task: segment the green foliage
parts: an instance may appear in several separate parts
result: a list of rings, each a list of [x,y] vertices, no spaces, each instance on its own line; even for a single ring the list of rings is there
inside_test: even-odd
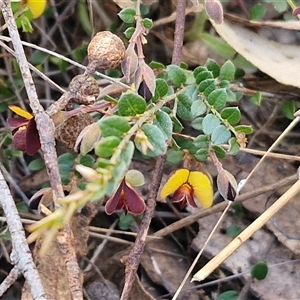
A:
[[[144,98],[136,94],[129,92],[127,93],[123,93],[118,102],[118,110],[120,115],[123,116],[135,116],[141,114],[145,111],[146,107],[146,102]]]
[[[265,279],[268,273],[268,267],[266,263],[264,262],[257,262],[253,267],[251,271],[251,276],[256,279],[261,280]]]
[[[239,294],[237,294],[239,293],[233,290],[230,290],[222,293],[218,296],[217,296],[216,300],[234,300],[238,299]]]
[[[250,9],[249,14],[250,12],[250,19],[253,20],[261,20],[265,14],[266,13],[266,9],[263,5],[259,4],[257,4],[253,5]]]
[[[129,24],[134,23],[136,14],[136,11],[132,8],[125,8],[121,10],[118,14],[118,15],[120,18],[124,23],[128,23]]]
[[[239,235],[242,231],[242,229],[234,224],[232,224],[227,228],[226,233],[226,235],[230,237],[235,237]]]
[[[31,171],[37,171],[42,169],[46,166],[45,165],[43,160],[39,158],[40,159],[36,159],[32,161],[28,164],[28,169]]]
[[[63,184],[68,184],[70,179],[70,175],[75,163],[75,160],[73,154],[69,153],[64,153],[58,157],[58,164],[61,177]]]
[[[130,126],[127,120],[126,120],[120,116],[115,115],[110,117],[102,119],[99,121],[99,125],[101,130],[101,134],[105,137],[110,136],[122,137],[124,133],[126,133],[130,128]]]
[[[175,65],[170,65],[168,66],[167,66],[166,70],[169,77],[169,78],[174,85],[175,87],[179,87],[185,83],[186,79],[186,75],[184,71],[184,70],[179,67]]]
[[[283,104],[282,107],[282,112],[285,117],[292,120],[293,118],[294,120],[294,114],[296,110],[296,106],[295,101],[291,100],[293,101],[288,101]]]
[[[144,18],[142,21],[142,25],[147,29],[151,29],[153,25],[153,21],[152,20],[148,18]]]

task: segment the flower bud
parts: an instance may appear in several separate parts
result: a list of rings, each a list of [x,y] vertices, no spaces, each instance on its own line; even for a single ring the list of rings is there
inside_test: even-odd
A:
[[[236,197],[238,194],[237,183],[234,177],[231,173],[226,170],[222,169],[219,173],[217,177],[217,184],[220,194],[225,200],[234,201]]]
[[[101,135],[100,128],[98,124],[96,123],[92,123],[83,129],[80,133],[75,143],[74,150],[75,152],[79,152],[83,155],[85,155],[89,152],[94,148],[94,144],[98,141]]]
[[[205,0],[204,4],[206,12],[209,18],[213,20],[216,24],[220,24],[222,23],[224,18],[223,13],[223,9],[222,5],[219,0]]]

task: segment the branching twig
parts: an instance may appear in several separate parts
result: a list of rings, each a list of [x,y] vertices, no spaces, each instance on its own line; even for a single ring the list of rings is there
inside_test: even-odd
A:
[[[53,192],[53,199],[56,204],[59,198],[63,198],[64,196],[61,180],[57,163],[57,157],[54,139],[54,125],[51,119],[40,104],[38,98],[34,83],[31,75],[30,70],[16,25],[11,8],[9,0],[2,0],[0,3],[0,7],[8,29],[16,55],[17,60],[20,68],[29,101],[30,106],[34,115],[41,142],[41,148],[44,155],[44,159]],[[70,291],[74,299],[83,299],[82,290],[82,274],[77,262],[75,250],[72,243],[72,234],[69,224],[65,228],[61,229],[57,236],[58,245],[65,262],[70,286]],[[19,263],[21,261],[20,257],[16,257],[16,261]]]
[[[145,246],[147,235],[151,220],[154,214],[156,204],[156,200],[158,191],[161,181],[163,173],[163,170],[166,158],[166,155],[161,155],[157,159],[153,174],[154,174],[152,180],[149,193],[147,199],[147,208],[144,215],[135,243],[128,256],[123,257],[123,261],[125,264],[125,282],[122,294],[120,299],[125,300],[129,298],[129,294],[132,286],[134,282],[139,262]],[[173,55],[172,62],[174,64],[180,64],[181,58],[181,52],[183,41],[184,28],[185,18],[185,10],[186,0],[178,0],[177,11],[176,27],[175,34]]]
[[[47,299],[38,273],[32,258],[30,250],[26,241],[25,233],[15,204],[5,180],[1,171],[0,172],[0,203],[5,214],[6,215],[8,228],[10,232],[12,241],[13,249],[11,256],[12,263],[16,265],[13,272],[1,285],[1,290],[0,295],[4,293],[4,288],[8,288],[12,283],[13,279],[17,279],[18,275],[16,272],[16,268],[23,274],[25,278],[28,282],[33,298],[41,300]]]

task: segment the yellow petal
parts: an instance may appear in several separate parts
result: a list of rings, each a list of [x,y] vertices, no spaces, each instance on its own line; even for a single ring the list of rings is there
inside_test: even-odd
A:
[[[198,171],[191,171],[188,179],[188,183],[193,187],[194,193],[195,196],[204,208],[210,207],[212,205],[213,199],[213,189],[211,180],[209,176],[202,172]]]
[[[169,195],[174,193],[177,189],[185,183],[187,182],[190,172],[189,170],[185,169],[180,169],[176,171],[169,177],[169,178],[163,187],[160,194],[161,198],[164,199]]]
[[[33,118],[33,115],[19,107],[14,105],[9,105],[10,110],[11,110],[18,115],[26,119],[28,119],[28,120]]]
[[[41,16],[43,13],[46,7],[47,1],[45,0],[27,0],[26,2],[25,0],[25,5],[31,10],[33,17],[33,19],[35,19]]]

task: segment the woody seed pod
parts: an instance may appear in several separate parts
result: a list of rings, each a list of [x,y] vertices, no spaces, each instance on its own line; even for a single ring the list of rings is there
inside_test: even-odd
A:
[[[89,44],[87,49],[89,64],[90,67],[94,69],[111,69],[116,68],[120,64],[124,57],[125,53],[125,48],[124,44],[120,38],[114,34],[109,31],[103,31],[97,33],[93,38]]]
[[[98,96],[99,94],[99,86],[95,78],[91,76],[85,76],[82,74],[75,76],[71,81],[69,85],[69,90],[75,94],[75,92],[79,93],[81,97],[72,98],[72,101],[78,104],[89,105],[93,104]]]
[[[71,150],[74,150],[75,143],[80,133],[86,126],[90,125],[93,121],[92,117],[89,114],[85,113],[80,113],[76,115],[69,118],[63,122],[63,123],[56,127],[55,134],[55,138],[60,142],[67,148]]]

